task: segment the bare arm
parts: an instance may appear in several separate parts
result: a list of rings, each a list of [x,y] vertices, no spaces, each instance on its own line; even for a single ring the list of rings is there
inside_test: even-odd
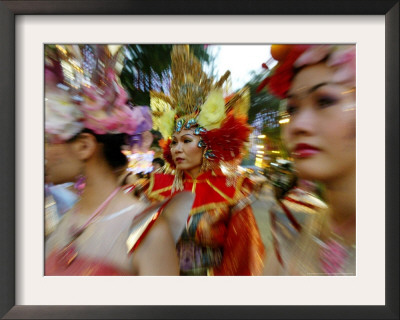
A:
[[[164,276],[169,275],[179,275],[179,264],[174,240],[167,222],[161,215],[133,254],[133,263],[134,271],[138,276],[153,275],[160,275]]]

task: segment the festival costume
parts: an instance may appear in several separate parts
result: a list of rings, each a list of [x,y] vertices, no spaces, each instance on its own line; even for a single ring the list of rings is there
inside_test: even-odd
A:
[[[69,275],[84,276],[133,275],[132,254],[149,232],[162,213],[166,217],[173,237],[176,242],[182,231],[194,198],[189,192],[182,192],[152,206],[139,201],[115,212],[103,214],[105,209],[113,199],[123,188],[118,186],[89,217],[79,212],[79,201],[67,212],[62,217],[57,225],[52,225],[46,243],[45,275]],[[138,128],[143,126],[143,113],[145,108],[133,109],[127,105],[127,95],[124,90],[118,83],[114,69],[115,57],[111,57],[105,46],[57,46],[46,46],[46,63],[45,70],[46,78],[45,121],[46,140],[51,144],[65,143],[83,131],[88,129],[102,140],[113,134],[132,136],[138,133]],[[80,189],[80,196],[86,196]],[[172,205],[175,210],[167,210]]]
[[[248,178],[240,177],[234,186],[226,186],[227,178],[221,172],[213,173],[208,171],[193,179],[186,173],[183,182],[184,190],[193,192],[196,196],[186,227],[177,246],[180,259],[181,274],[188,275],[256,275],[262,271],[263,246],[255,220],[251,210],[249,196],[252,187]],[[158,174],[151,175],[149,188],[147,194],[150,200],[163,200],[171,194],[172,186],[174,179],[174,175]]]
[[[86,223],[88,217],[79,213],[75,208],[68,211],[62,218],[46,244],[46,252],[45,275],[72,275],[81,276],[134,275],[132,271],[132,254],[141,243],[156,221],[173,202],[181,204],[177,211],[165,213],[170,215],[169,219],[181,220],[176,225],[176,230],[171,230],[175,241],[183,228],[187,212],[186,203],[191,204],[192,196],[185,192],[174,198],[169,197],[151,206],[139,201],[121,210],[105,215],[99,214],[84,230],[78,237],[74,238],[74,230]]]
[[[169,96],[161,92],[151,92],[151,104],[154,127],[162,133],[164,139],[161,143],[164,158],[167,162],[173,174],[152,174],[146,194],[151,201],[161,200],[180,190],[191,191],[196,195],[186,227],[180,238],[177,247],[182,275],[260,275],[263,266],[264,248],[250,204],[251,181],[237,174],[237,166],[240,162],[244,146],[250,132],[247,122],[247,113],[249,106],[249,94],[246,88],[235,94],[227,97],[223,96],[222,85],[229,75],[229,71],[216,84],[204,74],[198,61],[189,50],[188,46],[173,47],[172,56],[172,74],[171,91]],[[203,150],[201,174],[194,180],[187,173],[176,169],[171,152],[171,135],[184,129],[192,129],[194,134],[201,138],[197,146]],[[225,168],[224,174],[220,168]]]
[[[279,275],[346,275],[355,276],[355,245],[345,243],[337,234],[329,230],[327,225],[329,217],[328,206],[315,197],[298,188],[294,188],[282,198],[277,200],[277,205],[270,210],[270,215],[272,239],[275,256],[280,266]],[[279,62],[270,72],[268,76],[259,86],[257,92],[268,86],[268,91],[281,99],[284,107],[294,75],[300,68],[324,61],[328,67],[333,67],[335,71],[330,82],[349,86],[351,88],[355,88],[355,45],[272,45],[271,50],[271,56]],[[281,110],[281,117],[290,121],[290,117],[286,110]],[[268,69],[267,64],[262,64],[264,68]]]
[[[296,187],[289,192],[270,209],[270,217],[272,244],[273,250],[280,265],[279,271],[279,275],[355,275],[355,246],[343,245],[338,238],[325,239],[322,232],[328,218],[328,206],[313,195]]]
[[[74,241],[75,250],[77,253],[77,257],[68,256],[68,252],[63,252],[64,248],[68,245],[71,239],[70,229],[82,225],[87,221],[87,217],[80,214],[72,209],[65,214],[46,245],[47,256],[45,267],[45,275],[79,275],[83,276],[98,275],[132,275],[132,262],[126,242],[129,236],[130,226],[135,216],[145,209],[145,204],[139,203],[119,211],[97,219],[94,223],[90,225],[84,233]]]
[[[355,263],[355,245],[344,245],[339,238],[332,237],[328,238],[323,236],[323,230],[328,218],[328,206],[311,195],[305,195],[305,192],[296,189],[292,191],[282,200],[283,206],[276,206],[271,209],[270,213],[273,244],[275,254],[280,265],[279,271],[279,275],[301,275],[310,276],[317,275],[356,276]]]

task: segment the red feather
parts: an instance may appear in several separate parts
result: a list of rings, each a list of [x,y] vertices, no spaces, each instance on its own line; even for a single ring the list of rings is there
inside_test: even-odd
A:
[[[250,133],[250,129],[244,118],[235,117],[229,113],[219,129],[213,129],[202,134],[202,138],[207,145],[209,150],[210,148],[215,155],[218,162],[220,160],[225,161],[231,161],[240,156],[244,144],[248,139]]]
[[[169,139],[166,140],[163,139],[159,141],[159,144],[163,151],[163,157],[170,165],[172,169],[175,169],[176,167],[174,162],[172,156],[170,149],[170,145],[172,141],[173,140]]]
[[[269,92],[278,97],[282,99],[286,98],[287,91],[289,90],[294,73],[293,64],[304,51],[310,47],[310,45],[291,45],[288,49],[288,51],[284,59],[280,60],[278,65],[275,68],[274,73],[263,80],[257,88],[256,91],[258,93],[266,86],[268,85]]]
[[[270,78],[269,85],[269,89],[271,93],[282,99],[286,98],[287,91],[289,90],[294,74],[294,70],[293,65],[298,58],[310,45],[292,45],[284,60],[280,61],[275,72]]]

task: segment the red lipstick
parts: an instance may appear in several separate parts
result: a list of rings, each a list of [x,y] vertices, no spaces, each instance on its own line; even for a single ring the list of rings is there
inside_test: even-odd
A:
[[[293,157],[298,158],[307,158],[312,156],[316,154],[320,151],[320,149],[304,143],[300,143],[298,144],[297,144],[292,154]]]

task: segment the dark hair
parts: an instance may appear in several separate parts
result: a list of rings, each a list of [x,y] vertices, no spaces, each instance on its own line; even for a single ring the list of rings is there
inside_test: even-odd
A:
[[[127,165],[128,161],[127,157],[122,153],[122,145],[124,145],[126,136],[125,134],[114,134],[96,135],[95,133],[96,140],[104,145],[103,149],[104,155],[107,161],[112,168],[116,169],[121,167]]]
[[[122,153],[122,147],[126,142],[127,134],[106,134],[100,135],[95,133],[91,130],[86,128],[80,133],[89,133],[93,135],[99,143],[103,143],[103,152],[106,160],[109,165],[114,169],[118,169],[126,165],[127,165],[128,161],[127,157]],[[73,141],[80,135],[78,134],[68,141]]]
[[[165,161],[163,159],[159,158],[154,158],[152,161],[153,164],[157,163],[161,166],[159,167],[163,167],[165,165]]]

